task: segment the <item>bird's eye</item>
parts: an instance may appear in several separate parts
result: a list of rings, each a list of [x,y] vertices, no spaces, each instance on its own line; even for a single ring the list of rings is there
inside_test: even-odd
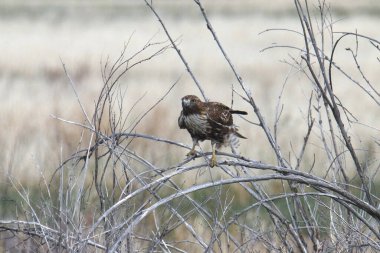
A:
[[[191,99],[191,102],[194,103],[196,101],[193,99]]]

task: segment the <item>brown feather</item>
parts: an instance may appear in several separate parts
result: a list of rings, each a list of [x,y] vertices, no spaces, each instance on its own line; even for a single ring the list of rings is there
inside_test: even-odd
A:
[[[203,102],[197,97],[193,95],[188,95],[182,98],[182,107],[183,109],[178,119],[178,124],[181,129],[187,129],[193,140],[194,145],[200,141],[209,140],[213,143],[217,144],[217,148],[223,145],[229,144],[231,135],[235,135],[237,137],[247,139],[237,131],[237,127],[233,123],[233,119],[232,114],[238,114],[247,115],[246,111],[233,110],[224,104],[216,102]]]

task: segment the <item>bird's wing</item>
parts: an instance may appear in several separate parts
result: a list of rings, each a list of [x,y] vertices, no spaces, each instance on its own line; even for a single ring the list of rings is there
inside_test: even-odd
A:
[[[185,125],[183,112],[182,110],[178,119],[178,124],[181,130],[182,129],[186,128],[186,127]]]
[[[208,102],[207,105],[207,112],[208,118],[211,122],[225,126],[230,126],[233,124],[233,120],[232,115],[230,112],[231,109],[223,104],[215,102]]]

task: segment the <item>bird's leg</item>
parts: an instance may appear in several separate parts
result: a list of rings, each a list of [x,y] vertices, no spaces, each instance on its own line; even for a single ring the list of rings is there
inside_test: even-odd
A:
[[[216,150],[215,145],[217,144],[213,143],[212,144],[212,156],[211,158],[210,167],[215,167],[213,166],[217,165],[216,154]]]
[[[192,149],[185,155],[188,156],[194,156],[196,154],[195,147],[198,143],[198,141],[193,139],[193,144]]]

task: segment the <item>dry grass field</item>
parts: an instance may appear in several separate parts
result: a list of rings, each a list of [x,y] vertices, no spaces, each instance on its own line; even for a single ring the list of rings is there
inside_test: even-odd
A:
[[[9,187],[8,175],[31,189],[40,183],[41,175],[51,176],[61,162],[74,153],[81,139],[82,128],[61,121],[56,118],[83,123],[85,119],[77,99],[63,68],[63,63],[73,81],[81,102],[89,116],[94,112],[94,104],[103,85],[101,72],[107,59],[113,63],[127,43],[127,55],[131,55],[149,41],[167,43],[167,38],[158,21],[142,1],[0,1],[0,179],[0,190]],[[259,1],[215,1],[204,1],[205,9],[222,44],[237,70],[249,88],[270,128],[274,132],[278,104],[283,107],[278,127],[277,140],[285,157],[289,157],[300,149],[307,129],[307,108],[311,91],[310,85],[304,85],[309,81],[296,67],[289,65],[293,57],[300,57],[300,52],[287,47],[270,48],[276,46],[302,46],[303,38],[288,30],[302,30],[291,0]],[[235,122],[248,140],[241,140],[240,153],[252,159],[269,163],[276,163],[276,158],[262,130],[249,122],[258,122],[252,107],[238,96],[243,92],[209,32],[197,6],[192,1],[156,0],[154,4],[198,80],[202,85],[208,98],[231,105],[232,94],[231,86],[238,92],[234,96],[234,108],[249,111],[246,120],[236,117]],[[119,82],[119,92],[124,93],[123,108],[128,117],[125,125],[131,126],[177,82],[174,87],[160,103],[141,120],[135,131],[191,145],[191,139],[187,132],[178,128],[177,119],[181,109],[180,98],[187,94],[201,95],[174,50],[170,49],[151,60],[140,64],[127,73]],[[337,70],[334,69],[335,91],[346,108],[361,124],[352,123],[346,125],[362,162],[371,161],[367,168],[378,169],[380,146],[380,108],[366,93]],[[329,1],[334,31],[359,33],[380,40],[380,0],[351,1]],[[184,160],[187,150],[171,145],[158,144],[139,139],[133,142],[134,150],[157,167],[166,167]],[[359,40],[359,63],[367,78],[380,90],[380,52],[368,42]],[[355,48],[357,42],[352,37],[343,41],[337,51],[334,60],[343,70],[365,85],[347,48]],[[305,158],[301,164],[308,168],[315,162],[314,174],[319,175],[318,166],[326,167],[329,161],[322,159],[324,150],[318,135],[318,129],[313,129]],[[274,184],[267,192],[281,191],[281,187]],[[210,150],[209,141],[200,145],[205,152]],[[355,177],[355,170],[348,168],[347,172],[351,178]],[[205,172],[200,180],[207,181],[209,174]],[[310,1],[311,9],[317,6],[317,1]],[[242,202],[246,200],[244,194],[236,198]],[[326,38],[326,49],[331,50],[331,45]],[[10,214],[0,210],[5,217]],[[83,138],[88,141],[89,135]]]
[[[60,158],[71,154],[78,141],[81,132],[76,127],[54,120],[51,115],[70,120],[82,121],[83,117],[74,94],[64,73],[61,61],[65,64],[77,87],[80,96],[89,113],[93,110],[93,104],[101,86],[101,65],[107,57],[115,59],[127,41],[131,41],[128,51],[133,52],[151,38],[156,41],[167,40],[157,21],[142,2],[134,1],[113,4],[103,1],[86,1],[79,3],[72,1],[34,1],[28,4],[21,1],[2,1],[0,31],[3,35],[0,44],[2,55],[0,59],[1,119],[0,143],[2,148],[0,163],[4,175],[10,171],[24,181],[39,177],[39,170],[50,170],[58,165]],[[223,0],[221,4],[206,1],[212,21],[221,41],[239,72],[249,86],[262,109],[265,118],[273,125],[276,104],[280,89],[289,74],[285,89],[282,125],[279,137],[281,145],[289,151],[291,140],[295,143],[302,128],[302,107],[307,101],[306,90],[302,90],[302,80],[296,70],[281,62],[288,59],[288,54],[297,53],[286,49],[261,50],[274,44],[283,45],[302,42],[298,37],[282,31],[258,34],[264,30],[274,28],[299,29],[299,24],[292,7],[292,1],[275,1],[269,4],[264,1],[239,1],[233,4]],[[139,126],[140,131],[176,140],[190,145],[191,141],[187,133],[177,128],[177,117],[180,111],[180,98],[186,94],[200,94],[173,49],[157,58],[134,69],[122,82],[122,89],[126,90],[125,109],[142,97],[141,101],[133,110],[133,115],[139,115],[162,96],[179,77],[179,82],[164,101],[149,114]],[[203,86],[209,98],[229,104],[231,100],[231,86],[237,83],[214,43],[193,3],[189,1],[157,1],[157,5],[173,37],[178,38],[180,47],[190,66]],[[379,18],[375,10],[380,10],[379,3],[375,1],[346,1],[342,3],[333,2],[335,31],[357,32],[380,39],[378,25]],[[369,101],[360,99],[361,91],[338,73],[335,78],[339,84],[336,88],[350,107],[351,112],[366,124],[379,127],[380,115],[378,108]],[[272,158],[267,153],[265,140],[261,132],[243,121],[238,120],[241,130],[250,139],[241,143],[242,154],[269,162]],[[363,43],[360,57],[362,67],[373,83],[379,83],[380,78],[375,60],[369,56],[375,52]],[[348,71],[357,75],[351,62],[346,61],[351,56],[342,50],[339,61]],[[370,138],[379,132],[360,126],[354,126],[356,136],[366,132]],[[157,154],[156,150],[144,149],[160,162],[165,162],[167,155]],[[180,160],[183,150],[169,150],[175,160]],[[235,108],[247,109],[247,105],[236,100]],[[251,111],[249,120],[255,121],[255,116]],[[363,139],[363,147],[367,144]]]

